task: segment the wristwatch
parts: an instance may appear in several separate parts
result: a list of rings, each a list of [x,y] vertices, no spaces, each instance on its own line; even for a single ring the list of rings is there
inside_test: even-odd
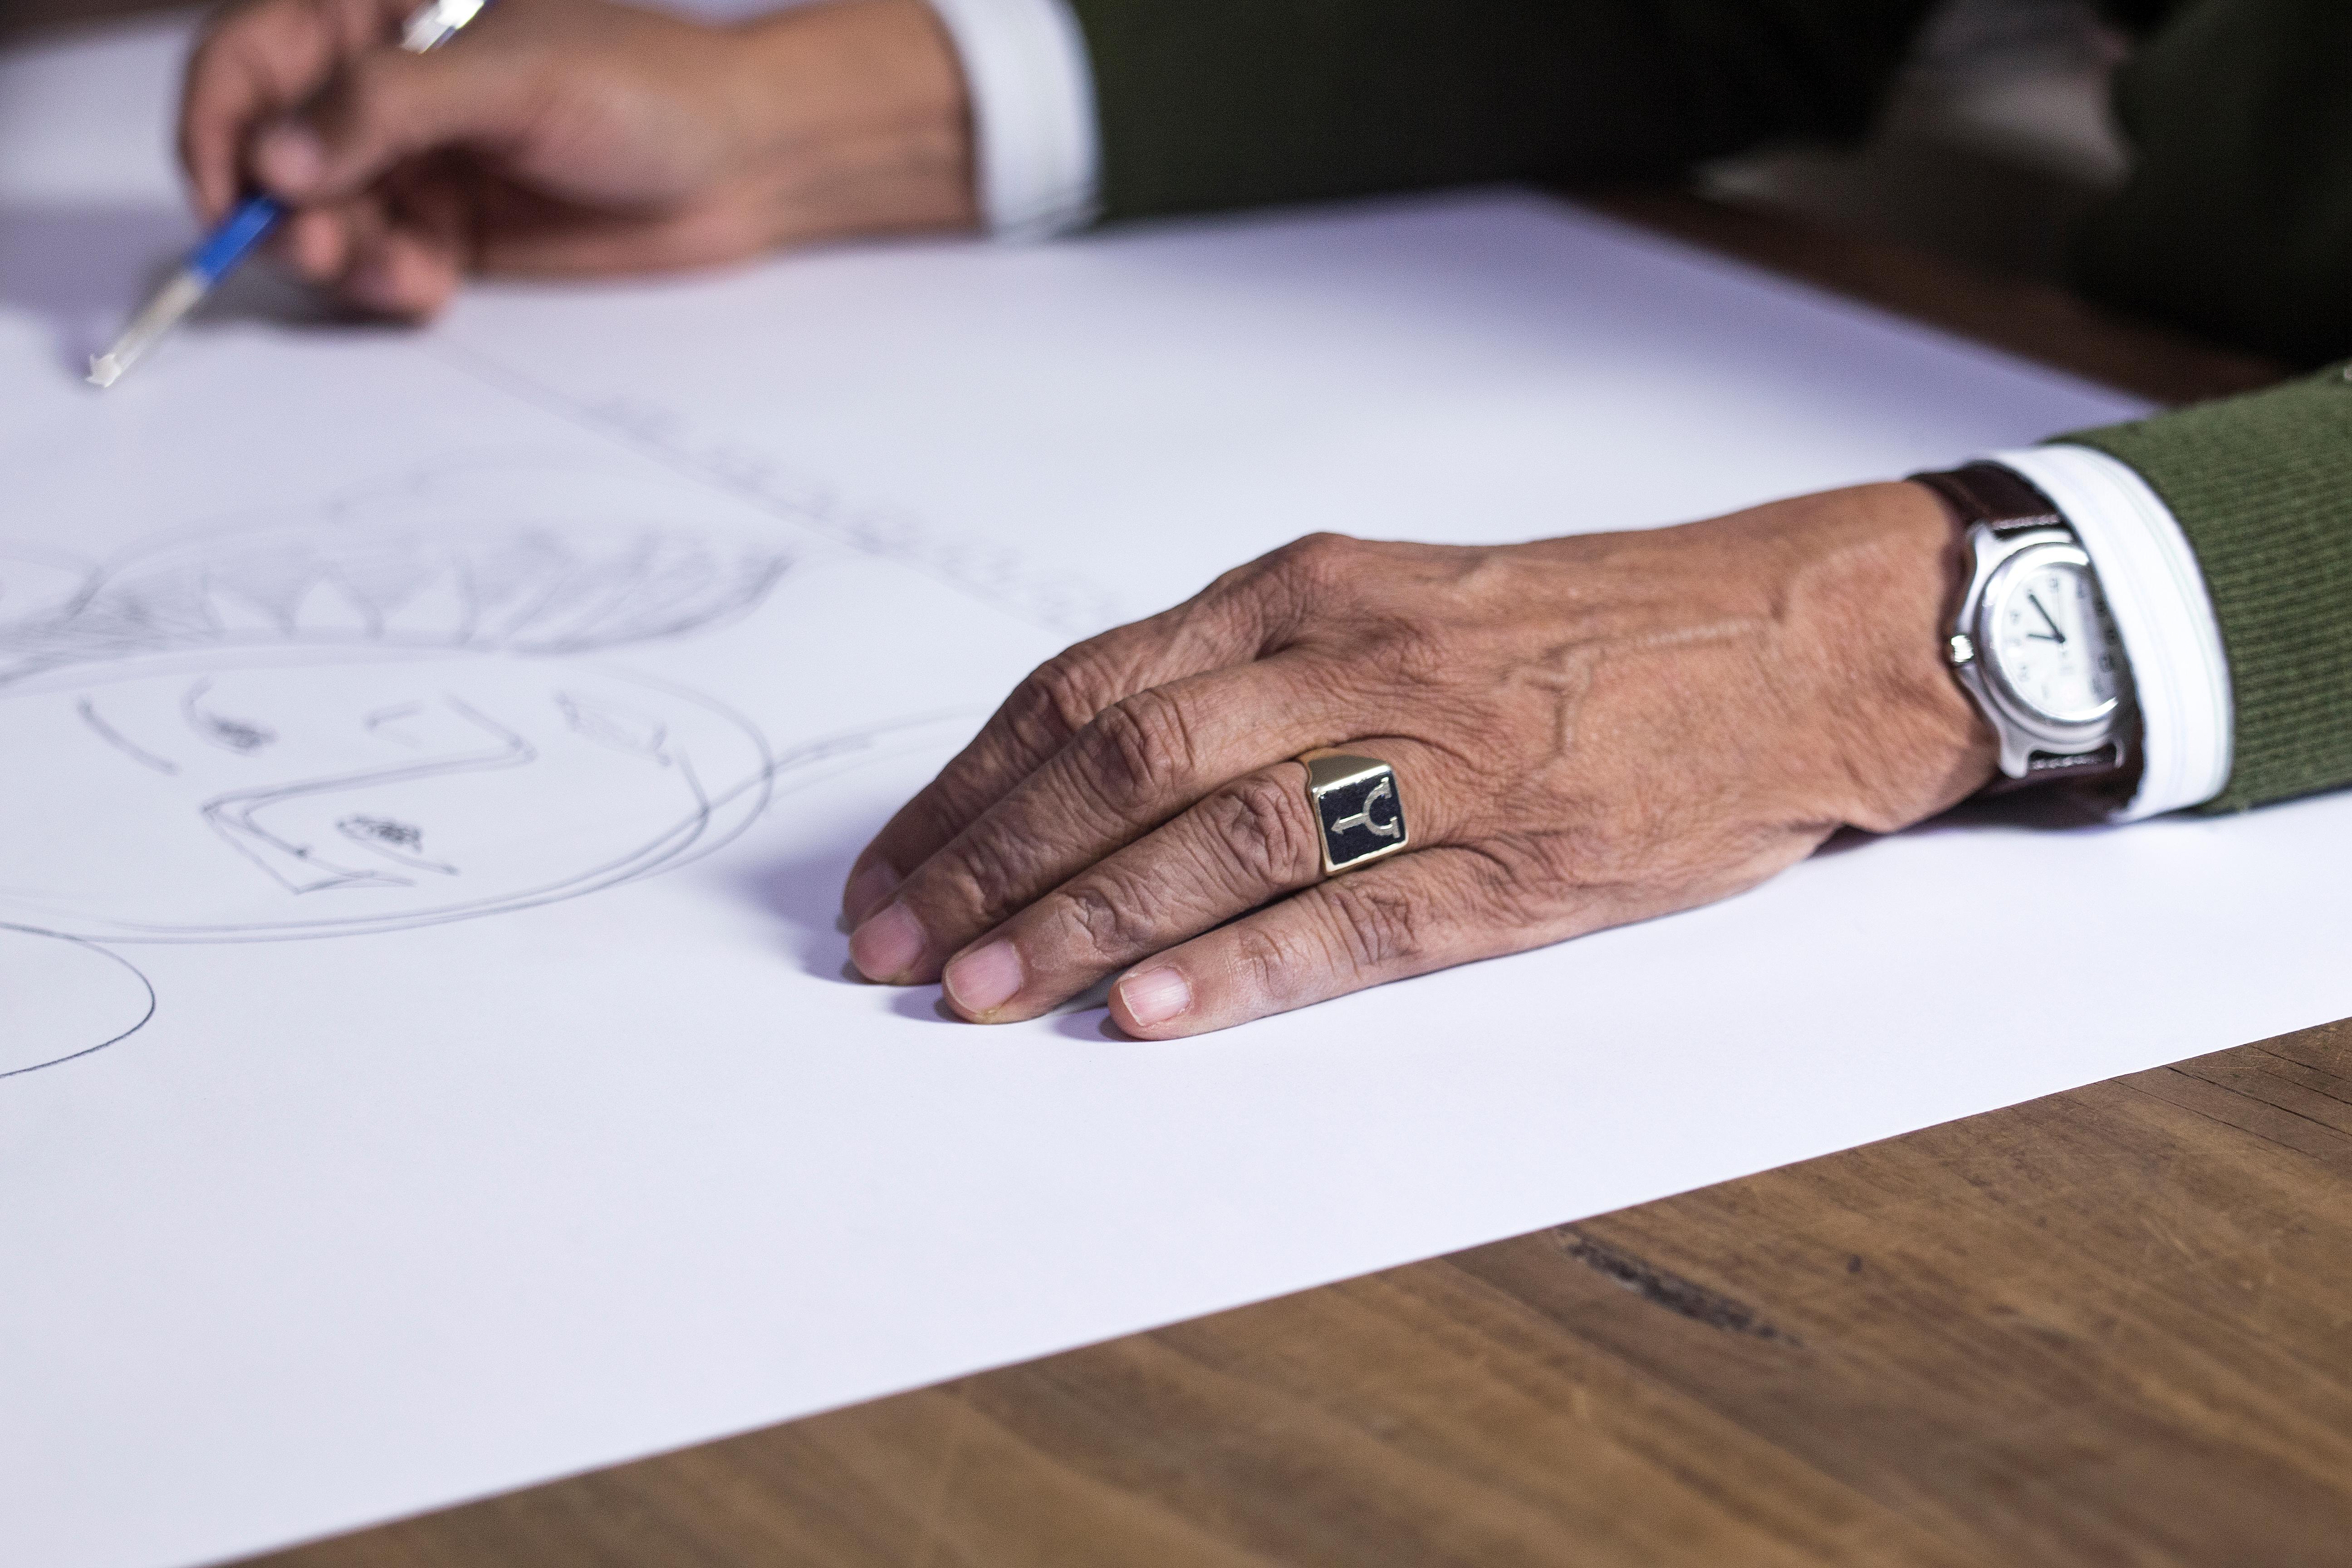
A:
[[[1957,678],[1982,710],[2000,738],[2000,770],[2011,785],[2063,779],[2072,783],[2103,782],[2126,772],[2133,706],[2127,663],[2087,552],[2075,532],[2045,495],[2015,471],[1998,464],[1979,461],[1954,470],[1910,476],[1935,489],[1959,513],[1973,569],[1948,640],[1948,658]]]

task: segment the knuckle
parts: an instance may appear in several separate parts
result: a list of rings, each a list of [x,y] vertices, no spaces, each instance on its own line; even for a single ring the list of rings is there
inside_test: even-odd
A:
[[[1252,921],[1232,929],[1231,973],[1240,991],[1265,1005],[1284,1007],[1307,989],[1304,978],[1323,956],[1305,933],[1278,922]]]
[[[1148,811],[1195,772],[1196,753],[1181,701],[1162,691],[1151,689],[1122,699],[1102,710],[1079,736],[1080,759],[1088,781],[1108,805],[1125,819]]]
[[[1399,615],[1387,618],[1379,639],[1379,665],[1397,687],[1418,689],[1442,682],[1459,664],[1458,653],[1448,648],[1442,628],[1429,618],[1412,615]]]
[[[1082,646],[1063,651],[1036,668],[1018,685],[1004,705],[1005,718],[1016,739],[1034,749],[1033,754],[1048,754],[1066,743],[1112,700],[1094,662]]]
[[[1152,903],[1131,879],[1118,871],[1105,868],[1059,895],[1061,919],[1085,960],[1097,967],[1120,964],[1160,945],[1158,929],[1149,911]]]
[[[362,55],[351,60],[305,112],[308,121],[329,146],[331,164],[348,159],[382,160],[409,150],[417,138],[418,85],[412,75],[418,57],[394,51]]]
[[[911,858],[918,864],[932,848],[950,844],[984,813],[994,798],[981,783],[977,783],[951,765],[902,808],[885,832],[894,835],[903,832],[923,848]]]
[[[1425,916],[1419,901],[1375,879],[1361,883],[1344,879],[1331,884],[1323,904],[1338,955],[1360,972],[1379,973],[1412,965],[1427,952]]]
[[[968,834],[941,858],[924,901],[961,906],[957,912],[968,919],[993,926],[1026,900],[1023,858],[1003,834],[983,830]]]
[[[1299,537],[1279,547],[1275,553],[1291,570],[1306,572],[1327,570],[1352,561],[1362,546],[1362,542],[1347,535],[1330,531],[1318,531]]]
[[[1239,890],[1259,894],[1268,888],[1288,887],[1309,879],[1321,865],[1316,826],[1303,794],[1278,776],[1261,774],[1235,782],[1204,802],[1204,811],[1214,828],[1214,841],[1223,848]]]
[[[1466,902],[1482,921],[1511,931],[1542,925],[1559,908],[1569,889],[1576,883],[1573,846],[1563,835],[1548,835],[1537,837],[1501,836],[1475,847],[1469,872]]]
[[[1341,588],[1360,572],[1365,546],[1361,541],[1337,532],[1320,531],[1300,537],[1277,549],[1270,558],[1276,574],[1293,595],[1306,601],[1318,601]]]
[[[1224,570],[1182,608],[1197,610],[1225,606],[1239,599],[1245,598],[1261,589],[1266,577],[1279,561],[1281,552],[1277,551],[1269,554]]]
[[[252,27],[226,24],[205,37],[193,50],[184,75],[183,126],[227,129],[236,116],[256,110],[267,102],[264,68],[257,58]]]

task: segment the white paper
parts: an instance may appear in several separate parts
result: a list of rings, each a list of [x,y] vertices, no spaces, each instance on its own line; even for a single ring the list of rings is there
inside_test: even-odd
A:
[[[1038,250],[947,243],[809,256],[715,279],[583,289],[483,288],[423,334],[288,322],[260,283],[101,396],[79,384],[79,360],[185,232],[160,151],[177,35],[153,29],[0,63],[0,1563],[173,1564],[242,1552],[694,1441],[1601,1211],[2352,1012],[2341,877],[2352,799],[2327,796],[2237,818],[2066,832],[1947,823],[1823,855],[1730,903],[1173,1045],[1108,1039],[1099,1009],[990,1030],[944,1021],[934,994],[848,983],[835,901],[849,857],[1027,668],[1073,637],[1181,597],[1220,568],[1306,530],[1475,541],[1671,521],[1808,487],[1898,472],[2133,412],[2128,401],[1523,195],[1503,194],[1133,231]]]

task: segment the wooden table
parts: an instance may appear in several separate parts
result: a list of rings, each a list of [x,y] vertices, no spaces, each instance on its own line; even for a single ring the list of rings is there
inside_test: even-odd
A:
[[[521,1564],[1164,1565],[1609,1564],[2352,1564],[2352,1020],[2131,1076],[1612,1215],[258,1559],[279,1568],[503,1568]],[[2052,289],[1965,276],[1922,257],[1668,194],[1603,198],[1611,211],[2152,397],[2181,400],[2263,384],[2278,371],[2109,319]]]

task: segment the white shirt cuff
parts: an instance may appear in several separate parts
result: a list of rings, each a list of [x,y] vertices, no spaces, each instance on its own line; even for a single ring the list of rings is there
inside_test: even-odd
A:
[[[2132,468],[2096,449],[2061,443],[1988,455],[2040,488],[2072,525],[2090,557],[2127,658],[2140,715],[2144,766],[2137,790],[2116,817],[2127,822],[2204,803],[2221,793],[2231,773],[2234,719],[2229,668],[2217,619],[2196,554],[2168,509]]]
[[[1066,0],[928,0],[953,41],[965,75],[972,113],[979,205],[989,229],[1001,238],[1043,239],[1082,226],[1096,215],[1098,185],[1098,145],[1089,58],[1079,26]]]

